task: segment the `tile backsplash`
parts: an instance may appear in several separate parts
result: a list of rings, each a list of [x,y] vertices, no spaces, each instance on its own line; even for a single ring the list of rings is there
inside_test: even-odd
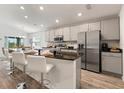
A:
[[[109,48],[113,47],[120,48],[120,41],[118,40],[105,40],[100,42],[105,43],[107,43]],[[75,48],[79,46],[78,45],[77,42],[64,42],[61,44],[66,44],[68,46],[74,46]],[[59,43],[57,43],[51,42],[53,43],[48,43],[48,45],[54,46],[55,45]]]
[[[54,46],[60,44],[66,44],[66,46],[73,46],[75,49],[78,48],[78,45],[76,41],[69,41],[60,43],[51,42],[47,43],[47,46]]]
[[[120,48],[120,41],[116,40],[105,40],[107,41],[102,41],[102,43],[107,43],[109,48],[113,47]]]

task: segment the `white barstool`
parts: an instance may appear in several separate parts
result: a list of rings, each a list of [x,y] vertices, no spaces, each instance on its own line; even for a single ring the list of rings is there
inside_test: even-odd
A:
[[[10,75],[12,74],[13,67],[12,56],[12,55],[9,54],[9,50],[8,49],[4,49],[4,54],[7,60],[7,61],[11,62],[8,64],[10,64],[9,68],[10,72],[7,74]]]
[[[41,73],[41,88],[44,87],[44,83],[42,82],[46,79],[43,79],[43,75],[46,74],[51,71],[51,69],[55,66],[51,64],[47,64],[46,62],[46,58],[43,56],[37,56],[29,55],[31,56],[27,56],[27,63],[28,61],[27,69],[30,71],[36,73],[34,72]],[[49,80],[48,79],[48,81],[49,81]]]
[[[26,87],[26,73],[25,73],[27,62],[25,58],[25,54],[22,52],[13,52],[12,55],[12,60],[13,64],[19,65],[23,67],[24,78],[24,82],[18,83],[19,84],[15,87],[18,89],[25,89]]]
[[[3,46],[2,49],[2,54],[1,61],[5,61],[6,59],[4,48]]]

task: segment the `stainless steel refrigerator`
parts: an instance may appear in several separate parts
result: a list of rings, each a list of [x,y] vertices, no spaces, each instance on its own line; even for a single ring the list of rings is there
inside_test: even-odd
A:
[[[81,57],[81,63],[82,61],[81,66],[82,68],[88,70],[96,72],[101,72],[101,31],[92,31],[88,32],[82,32],[78,33],[78,39],[79,53]]]

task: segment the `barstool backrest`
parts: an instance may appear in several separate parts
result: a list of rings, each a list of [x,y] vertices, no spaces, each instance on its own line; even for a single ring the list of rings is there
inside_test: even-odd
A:
[[[9,51],[6,47],[6,50],[4,47],[4,55],[7,57],[5,58],[9,58]]]
[[[22,52],[12,52],[12,61],[15,63],[24,65],[26,61],[25,58],[25,54]]]
[[[2,52],[5,57],[5,49],[6,48],[2,47]]]
[[[37,56],[29,55],[31,56],[27,56],[28,66],[27,64],[27,69],[31,70],[29,71],[34,71],[44,73],[46,73],[47,69],[46,58],[43,56]]]

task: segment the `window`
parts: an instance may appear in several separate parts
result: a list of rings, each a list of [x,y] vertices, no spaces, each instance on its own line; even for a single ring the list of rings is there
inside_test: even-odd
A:
[[[24,39],[19,37],[5,37],[5,47],[8,48],[19,48],[24,46]]]
[[[39,37],[33,37],[33,38],[32,42],[33,40],[32,44],[34,48],[40,48],[41,46],[41,38]]]

